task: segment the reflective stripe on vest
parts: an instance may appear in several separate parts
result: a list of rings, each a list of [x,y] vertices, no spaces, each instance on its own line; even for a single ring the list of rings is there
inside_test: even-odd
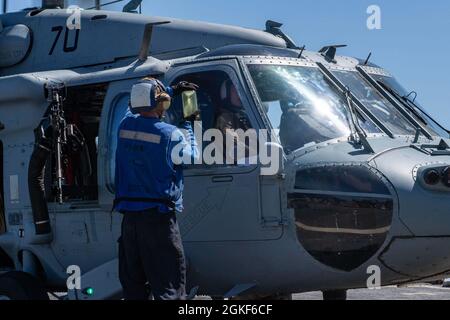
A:
[[[151,143],[158,144],[162,143],[161,142],[161,136],[156,135],[154,134],[136,131],[122,130],[120,132],[120,138],[125,139]]]

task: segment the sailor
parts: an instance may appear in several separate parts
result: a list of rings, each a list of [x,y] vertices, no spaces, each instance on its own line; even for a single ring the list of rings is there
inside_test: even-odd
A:
[[[116,195],[114,210],[123,214],[122,233],[119,242],[119,274],[125,300],[148,300],[151,294],[155,300],[185,300],[186,265],[183,246],[176,214],[183,212],[183,165],[175,165],[171,155],[175,147],[180,148],[183,159],[190,158],[193,162],[198,156],[197,143],[194,136],[191,122],[199,118],[197,113],[182,120],[178,128],[162,121],[164,115],[171,105],[172,97],[185,92],[199,89],[195,84],[182,82],[172,87],[165,87],[159,80],[147,78],[132,87],[129,112],[119,126],[116,160]]]

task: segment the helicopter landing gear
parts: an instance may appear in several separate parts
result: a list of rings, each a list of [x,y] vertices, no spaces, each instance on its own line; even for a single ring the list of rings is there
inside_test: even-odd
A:
[[[35,278],[29,274],[24,272],[13,271],[0,275],[0,300],[19,300],[24,301],[45,300],[49,300],[49,297],[43,285]]]
[[[323,300],[328,301],[343,301],[347,300],[347,290],[331,290],[329,291],[323,291]]]

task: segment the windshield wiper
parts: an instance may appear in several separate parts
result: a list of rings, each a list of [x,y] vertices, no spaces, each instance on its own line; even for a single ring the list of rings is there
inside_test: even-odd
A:
[[[362,145],[366,150],[372,153],[376,153],[373,149],[367,139],[367,135],[363,128],[360,125],[357,113],[356,109],[355,111],[352,95],[349,87],[347,87],[345,93],[345,98],[348,106],[350,117],[347,117],[351,131],[350,138],[351,141],[358,145]]]
[[[384,83],[380,81],[377,82],[387,91],[391,94],[400,102],[420,120],[423,124],[428,125],[428,123],[423,117],[423,116],[413,107],[418,107],[411,101],[406,97],[401,95],[394,89],[390,87]],[[412,106],[408,103],[412,103],[414,106]]]
[[[395,136],[391,130],[371,111],[350,91],[349,93],[352,101],[352,105],[355,105],[357,111],[363,114],[363,118],[367,118],[371,121],[384,133],[394,140]],[[317,64],[321,70],[325,78],[337,91],[340,95],[345,97],[346,90],[348,92],[348,87],[343,84],[328,68],[318,61]]]
[[[424,109],[416,104],[417,92],[413,91],[410,93],[402,97],[405,101],[406,103],[411,104],[417,109],[415,110],[420,110],[421,113],[430,120],[430,122],[436,125],[444,131],[448,133],[450,136],[450,130],[449,130],[444,127],[439,123],[433,119],[433,117],[428,114]],[[408,97],[413,93],[415,93],[416,95],[414,99],[412,100]]]
[[[364,79],[368,81],[377,91],[395,107],[406,119],[408,121],[412,124],[416,131],[415,137],[414,141],[417,142],[419,139],[421,134],[423,134],[425,138],[432,140],[433,136],[429,133],[426,127],[422,126],[419,120],[418,120],[412,115],[407,111],[411,108],[405,108],[405,104],[394,97],[385,89],[385,86],[380,85],[378,81],[377,81],[368,73],[360,66],[356,66],[357,71],[362,75]]]

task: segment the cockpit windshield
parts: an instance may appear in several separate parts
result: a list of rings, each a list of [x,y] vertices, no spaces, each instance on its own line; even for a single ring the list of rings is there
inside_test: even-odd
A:
[[[427,114],[424,110],[425,110],[421,105],[415,98],[412,92],[407,91],[396,79],[392,77],[383,75],[372,75],[372,77],[380,83],[384,84],[388,90],[392,92],[395,98],[399,99],[402,104],[406,106],[406,111],[410,113],[416,120],[429,130],[432,135],[447,138],[449,138],[449,133],[438,123]]]
[[[283,65],[260,65],[252,64],[248,67],[267,115],[286,152],[290,153],[309,144],[320,143],[331,139],[348,136],[351,132],[349,122],[350,116],[347,104],[327,81],[320,70],[315,67],[289,66]],[[361,127],[368,133],[380,133],[379,129],[371,122],[363,118],[361,114],[358,115]]]
[[[380,94],[377,90],[364,80],[362,76],[357,71],[333,71],[333,73],[344,85],[349,87],[354,94],[366,107],[372,113],[393,133],[399,135],[415,135],[416,129],[403,115],[399,110]]]

